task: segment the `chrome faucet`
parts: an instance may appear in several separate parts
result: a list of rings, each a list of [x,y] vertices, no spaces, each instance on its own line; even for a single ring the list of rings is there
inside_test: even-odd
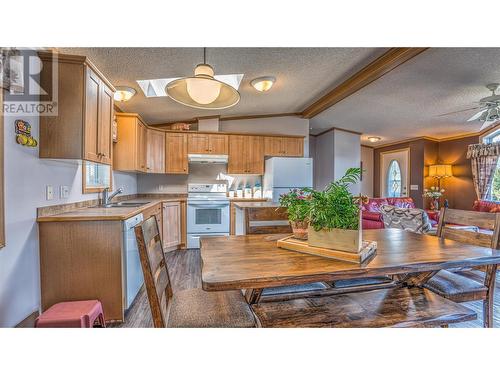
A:
[[[110,204],[112,199],[117,195],[123,193],[123,188],[121,187],[114,191],[113,193],[109,194],[109,188],[105,188],[102,193],[103,193],[102,198],[102,204],[104,205],[108,205]]]

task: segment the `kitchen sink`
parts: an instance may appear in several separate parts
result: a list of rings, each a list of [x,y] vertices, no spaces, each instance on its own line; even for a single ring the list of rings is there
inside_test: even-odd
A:
[[[102,205],[101,207],[108,208],[118,208],[129,207],[131,208],[135,207],[139,207],[147,204],[151,202],[118,202],[116,203],[111,203],[106,205]]]

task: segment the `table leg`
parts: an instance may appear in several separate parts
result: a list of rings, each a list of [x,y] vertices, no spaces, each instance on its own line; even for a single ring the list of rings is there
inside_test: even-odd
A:
[[[495,281],[496,277],[497,265],[495,264],[493,265],[488,265],[486,269],[485,281],[484,284],[487,288],[487,293],[486,298],[483,302],[483,326],[486,328],[493,328],[493,311],[494,301]]]
[[[258,303],[262,294],[263,289],[247,289],[245,292],[245,298],[248,304],[254,304]]]

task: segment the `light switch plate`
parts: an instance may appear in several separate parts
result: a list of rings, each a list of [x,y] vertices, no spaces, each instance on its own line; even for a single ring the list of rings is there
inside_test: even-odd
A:
[[[419,185],[410,185],[410,190],[414,191],[418,191],[419,189]]]
[[[46,188],[46,200],[53,200],[54,198],[53,186],[51,185],[47,185]]]
[[[69,187],[64,185],[61,185],[60,188],[60,198],[64,199],[69,197]]]

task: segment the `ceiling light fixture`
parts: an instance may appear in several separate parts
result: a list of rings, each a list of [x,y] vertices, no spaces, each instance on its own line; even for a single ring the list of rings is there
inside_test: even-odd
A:
[[[235,88],[228,84],[214,78],[214,70],[210,65],[206,64],[206,48],[203,49],[203,64],[197,65],[194,71],[194,76],[177,79],[168,83],[165,90],[170,97],[175,101],[181,104],[194,108],[215,110],[228,108],[237,104],[240,99],[240,94]]]
[[[132,88],[124,86],[117,86],[114,95],[114,100],[117,101],[121,102],[125,102],[129,100],[136,94],[136,90]]]
[[[258,91],[263,92],[265,92],[271,89],[276,80],[276,78],[272,76],[267,76],[263,77],[260,77],[255,79],[250,82],[253,87]]]
[[[371,136],[367,138],[370,141],[368,142],[375,143],[381,140],[381,138],[376,136]]]

